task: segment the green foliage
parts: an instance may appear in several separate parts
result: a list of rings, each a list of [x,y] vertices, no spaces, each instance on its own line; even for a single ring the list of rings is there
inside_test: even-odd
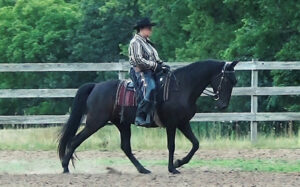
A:
[[[237,56],[242,59],[249,60],[253,58],[263,60],[295,60],[299,59],[299,52],[297,52],[298,45],[296,48],[295,43],[299,37],[299,11],[300,5],[295,1],[277,1],[279,0],[268,1],[264,0],[256,1],[247,0],[242,2],[235,0],[227,1],[227,4],[235,5],[237,8],[237,12],[244,11],[243,16],[241,19],[242,25],[236,31],[235,39],[226,50],[224,57],[233,58]],[[287,55],[287,48],[294,50]],[[289,48],[295,46],[293,49]],[[288,57],[284,59],[283,56]]]
[[[124,1],[110,0],[104,0],[100,1],[96,0],[85,0],[80,4],[82,15],[80,28],[76,32],[76,37],[73,43],[72,54],[70,59],[74,61],[96,62],[111,61],[118,61],[120,58],[124,58],[124,55],[121,55],[121,50],[119,45],[122,44],[128,43],[131,36],[132,29],[137,17],[139,17],[139,13],[137,1],[123,0]]]
[[[16,2],[16,0],[0,0],[0,8],[3,7],[10,6],[14,6]]]
[[[191,13],[188,7],[188,3],[186,1],[170,0],[141,0],[140,2],[142,11],[143,9],[142,16],[147,16],[151,15],[153,21],[157,23],[157,27],[154,27],[154,32],[152,38],[151,38],[154,42],[159,50],[159,54],[162,59],[168,61],[179,60],[176,57],[176,49],[183,47],[188,39],[188,32],[184,30],[183,26],[188,20],[188,15]]]
[[[47,0],[43,1],[33,0],[26,1],[20,0],[16,2],[14,7],[7,7],[1,8],[0,15],[0,35],[6,37],[1,37],[0,44],[0,56],[0,62],[12,62],[16,63],[21,62],[50,62],[65,61],[69,55],[67,49],[71,43],[71,41],[74,36],[74,31],[77,27],[77,20],[80,15],[76,6],[68,4],[61,0]]]
[[[207,0],[201,1],[191,0],[187,2],[190,14],[187,21],[183,25],[184,30],[189,33],[189,37],[184,46],[178,46],[176,55],[179,60],[184,60],[195,61],[200,59],[213,58],[221,58],[223,51],[228,47],[229,43],[234,37],[234,31],[239,24],[239,19],[238,15],[235,15],[234,8],[225,4],[221,1],[215,0]]]

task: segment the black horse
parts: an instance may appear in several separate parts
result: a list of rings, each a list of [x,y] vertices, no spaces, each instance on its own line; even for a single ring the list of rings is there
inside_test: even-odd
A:
[[[178,69],[173,72],[176,78],[178,87],[176,92],[170,92],[168,100],[157,107],[157,112],[161,122],[165,126],[167,135],[167,145],[169,153],[168,171],[175,174],[180,172],[175,169],[189,162],[194,154],[199,149],[199,143],[192,131],[189,122],[196,112],[196,100],[209,84],[211,86],[217,101],[216,106],[222,110],[228,106],[231,96],[232,89],[237,81],[234,72],[234,67],[238,62],[236,61],[229,63],[212,60],[203,61],[196,62]],[[81,86],[78,90],[74,100],[70,117],[60,132],[58,150],[60,160],[65,173],[69,172],[68,166],[71,159],[73,159],[73,154],[76,148],[91,135],[104,126],[110,121],[119,129],[121,137],[121,148],[140,173],[149,173],[151,172],[142,166],[132,153],[130,141],[131,134],[130,125],[134,122],[136,107],[126,108],[124,113],[125,119],[120,122],[120,115],[114,109],[117,87],[121,80],[111,80],[99,83],[88,83]],[[183,133],[185,137],[191,141],[192,145],[192,149],[186,156],[179,160],[173,162],[173,158],[175,149],[175,133],[177,128]],[[78,129],[81,123],[84,114],[87,114],[86,124],[82,131],[76,135]]]

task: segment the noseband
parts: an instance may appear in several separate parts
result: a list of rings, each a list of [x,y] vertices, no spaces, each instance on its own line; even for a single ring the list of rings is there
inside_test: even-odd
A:
[[[222,84],[225,77],[226,73],[233,73],[236,71],[226,71],[226,68],[229,63],[226,62],[223,67],[221,73],[220,73],[213,78],[211,82],[212,82],[220,76],[221,76],[219,84],[216,91],[211,91],[206,88],[205,87],[206,94],[204,91],[203,94],[205,95],[213,97],[213,98],[215,101],[219,100],[220,97],[219,97],[221,89],[222,89]]]

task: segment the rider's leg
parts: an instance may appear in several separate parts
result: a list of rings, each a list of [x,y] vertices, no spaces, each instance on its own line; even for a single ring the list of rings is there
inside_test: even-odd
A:
[[[144,99],[150,102],[154,102],[154,94],[156,86],[153,73],[153,72],[149,70],[145,72],[144,73],[144,77],[146,86],[145,87],[146,91],[145,89],[145,95]]]
[[[155,82],[152,71],[150,69],[149,71],[145,71],[141,73],[139,78],[143,81],[144,81],[144,96],[143,100],[139,103],[136,115],[136,119],[135,121],[137,125],[150,125],[151,123],[151,121],[147,121],[146,118],[147,118],[147,114],[152,110],[154,102],[155,83]]]

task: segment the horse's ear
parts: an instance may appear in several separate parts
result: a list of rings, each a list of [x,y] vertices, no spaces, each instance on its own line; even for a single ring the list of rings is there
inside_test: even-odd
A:
[[[234,61],[229,64],[229,68],[234,68],[239,61]]]

